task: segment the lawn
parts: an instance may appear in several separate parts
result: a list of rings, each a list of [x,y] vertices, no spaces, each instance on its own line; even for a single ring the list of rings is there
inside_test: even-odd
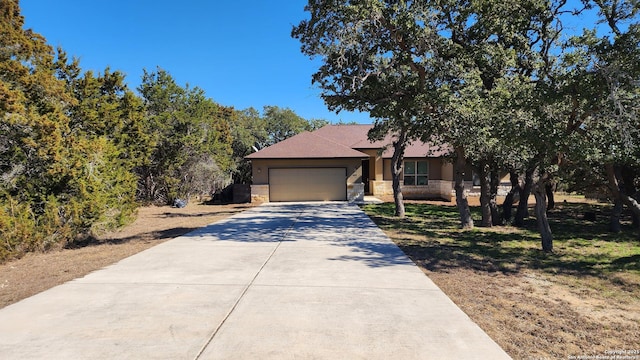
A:
[[[481,327],[515,359],[566,358],[572,355],[606,355],[608,351],[619,350],[637,351],[640,347],[640,244],[637,233],[631,229],[630,220],[625,217],[622,233],[614,234],[607,231],[609,206],[602,204],[574,203],[560,203],[548,214],[554,235],[554,253],[542,253],[534,217],[527,219],[524,229],[506,226],[465,231],[460,230],[457,209],[453,206],[417,202],[406,204],[406,219],[398,219],[393,216],[394,208],[392,203],[365,206],[364,210],[433,281]],[[583,220],[584,212],[595,212],[596,221]],[[479,209],[472,208],[474,219],[480,221]]]

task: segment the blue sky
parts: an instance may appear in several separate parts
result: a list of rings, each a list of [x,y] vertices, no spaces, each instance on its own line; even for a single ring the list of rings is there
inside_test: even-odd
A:
[[[139,85],[143,69],[154,70],[158,66],[169,72],[180,85],[200,86],[215,102],[238,109],[253,107],[261,111],[266,104],[290,108],[305,119],[320,118],[335,122],[340,120],[371,123],[367,113],[342,112],[338,115],[328,111],[319,95],[320,91],[311,85],[311,76],[319,66],[319,60],[313,61],[301,54],[299,41],[290,37],[291,28],[308,16],[304,11],[306,0],[271,1],[263,0],[232,1],[210,0],[186,0],[181,2],[164,0],[22,0],[20,4],[26,28],[30,28],[44,36],[51,46],[61,46],[68,54],[79,58],[83,69],[101,73],[108,66],[113,70],[124,71],[131,89]]]
[[[252,107],[261,110],[266,104],[290,108],[305,119],[320,118],[335,122],[340,121],[366,123],[372,122],[366,113],[342,112],[338,115],[328,111],[319,95],[321,91],[311,86],[311,76],[320,64],[320,60],[311,60],[300,52],[300,42],[290,37],[292,27],[308,16],[303,9],[308,0],[269,1],[265,0],[227,1],[219,0],[185,0],[180,2],[165,0],[22,0],[20,4],[25,20],[25,26],[43,35],[53,47],[61,46],[70,55],[80,58],[83,69],[101,73],[107,67],[124,72],[132,90],[139,85],[143,69],[154,71],[158,66],[166,70],[182,85],[188,84],[204,89],[208,97],[221,104],[241,109]],[[593,16],[585,15],[568,23],[569,30],[580,32],[583,26],[593,27]]]

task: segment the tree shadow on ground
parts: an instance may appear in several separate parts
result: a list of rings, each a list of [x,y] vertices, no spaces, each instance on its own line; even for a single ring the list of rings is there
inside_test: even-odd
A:
[[[91,234],[87,234],[79,237],[73,242],[66,244],[65,249],[74,249],[107,244],[112,245],[122,244],[137,240],[150,241],[161,241],[181,236],[197,230],[207,225],[199,226],[178,226],[160,230],[154,230],[152,228],[163,227],[157,223],[150,223],[151,230],[127,236],[120,236],[117,230],[108,233],[108,237],[102,237]],[[174,208],[172,212],[167,211],[153,216],[153,218],[168,219],[186,218],[184,219],[212,216],[216,219],[224,219],[240,213],[245,210],[254,207],[253,205],[239,204],[228,210],[222,211],[217,210],[207,211],[203,211],[195,213],[181,212],[179,208]],[[212,204],[212,208],[216,206]]]
[[[407,258],[366,215],[355,206],[344,203],[335,204],[329,203],[311,204],[273,204],[245,212],[240,216],[205,227],[184,236],[194,241],[212,242],[257,243],[299,243],[310,248],[318,246],[342,247],[348,251],[336,251],[343,254],[327,259],[333,261],[359,261],[371,267],[377,267],[412,264]]]
[[[68,244],[65,248],[68,249],[74,249],[92,246],[103,245],[115,245],[127,243],[136,240],[159,241],[175,238],[190,233],[200,228],[198,227],[177,227],[168,229],[155,231],[151,231],[124,237],[116,237],[105,239],[98,239],[94,237],[89,237],[80,241]]]
[[[457,209],[452,207],[423,204],[410,204],[406,205],[407,219],[393,218],[393,204],[385,204],[366,207],[372,219],[382,228],[397,234],[394,239],[400,248],[417,263],[429,270],[445,272],[454,268],[466,268],[484,272],[501,272],[505,274],[516,274],[525,269],[536,269],[555,274],[568,274],[576,276],[602,276],[619,271],[634,271],[640,275],[640,244],[630,226],[630,217],[625,217],[623,224],[623,233],[608,233],[608,217],[611,211],[604,205],[564,203],[548,214],[554,237],[555,253],[542,252],[535,218],[526,219],[524,228],[498,227],[489,229],[477,228],[471,231],[460,230]],[[585,212],[595,212],[597,221],[584,220]],[[473,208],[474,218],[479,217],[479,208]]]

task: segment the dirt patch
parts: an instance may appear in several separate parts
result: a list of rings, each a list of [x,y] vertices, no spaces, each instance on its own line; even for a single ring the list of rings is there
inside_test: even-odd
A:
[[[444,292],[514,359],[556,359],[584,355],[605,355],[607,351],[618,349],[632,350],[640,334],[639,303],[637,299],[612,299],[581,287],[569,287],[554,277],[542,277],[534,271],[516,275],[497,273],[492,275],[467,269],[457,269],[448,273],[424,271]]]
[[[490,229],[478,228],[472,231],[458,230],[457,210],[441,202],[417,202],[407,207],[408,216],[401,220],[394,218],[392,203],[368,208],[369,215],[413,261],[476,323],[514,359],[566,359],[572,356],[587,358],[613,358],[611,354],[637,355],[640,335],[640,274],[637,267],[638,247],[633,233],[610,234],[606,232],[606,223],[600,224],[579,219],[583,201],[578,204],[561,205],[559,210],[553,213],[557,253],[547,255],[539,250],[538,235],[530,229],[521,229],[508,226]],[[535,222],[529,221],[530,228],[535,228]]]
[[[75,248],[43,253],[31,253],[18,260],[10,261],[0,265],[0,308],[16,302],[50,288],[76,278],[80,277],[163,242],[247,209],[253,206],[248,204],[236,205],[212,205],[190,204],[184,208],[160,207],[153,206],[140,208],[135,222],[118,231],[103,234],[97,241]]]

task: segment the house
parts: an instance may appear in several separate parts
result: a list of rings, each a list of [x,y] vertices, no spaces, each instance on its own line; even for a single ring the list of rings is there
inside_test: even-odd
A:
[[[328,125],[311,132],[303,132],[245,157],[252,162],[252,178],[251,195],[252,201],[362,201],[365,195],[393,195],[392,186],[391,159],[393,152],[390,139],[373,142],[368,141],[368,132],[372,125]],[[453,181],[453,165],[445,159],[447,152],[442,148],[419,142],[413,142],[405,151],[402,180],[402,191],[405,199],[420,199],[437,198],[448,200],[452,199]]]

